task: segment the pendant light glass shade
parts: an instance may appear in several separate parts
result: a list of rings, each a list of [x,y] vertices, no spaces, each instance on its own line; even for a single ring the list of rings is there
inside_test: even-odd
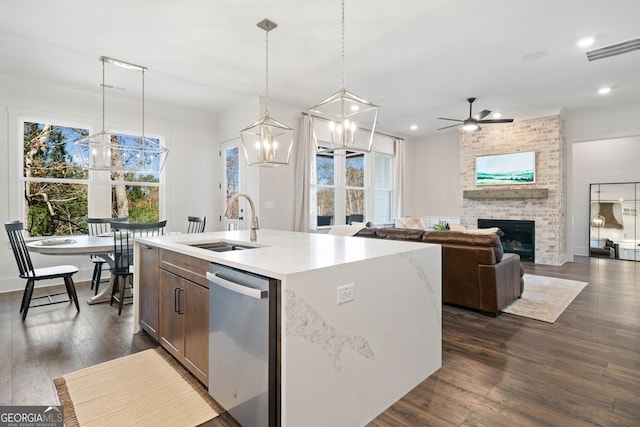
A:
[[[294,130],[286,125],[270,117],[269,112],[269,89],[268,72],[269,60],[268,37],[269,31],[277,27],[277,24],[267,19],[256,24],[266,32],[266,79],[265,116],[247,127],[240,132],[243,151],[248,165],[262,167],[276,167],[289,164],[293,143],[293,136]]]
[[[144,132],[144,75],[146,68],[141,66],[102,56],[100,60],[102,64],[102,130],[98,133],[75,141],[76,152],[81,159],[83,168],[91,170],[120,171],[138,173],[151,173],[161,171],[165,163],[168,150],[153,140],[145,137]],[[136,137],[106,132],[105,126],[105,73],[105,62],[124,68],[141,72],[142,78],[142,136]]]
[[[344,52],[345,16],[344,0],[342,0],[341,6],[342,16],[342,86],[336,93],[319,102],[308,110],[312,132],[312,137],[318,152],[350,151],[369,152],[372,147],[379,108],[380,107],[346,90],[345,85],[345,56]]]

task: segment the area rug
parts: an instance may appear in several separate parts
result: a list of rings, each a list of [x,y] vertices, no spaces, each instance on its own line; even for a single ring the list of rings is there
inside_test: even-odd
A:
[[[588,283],[577,281],[536,275],[524,274],[524,291],[522,297],[501,310],[502,312],[530,318],[550,323],[554,323],[556,320]]]
[[[214,418],[224,410],[209,396],[205,388],[167,353],[159,347],[130,355],[89,367],[63,376],[54,380],[64,411],[66,426],[123,426],[128,425],[151,426],[167,425],[198,426]]]

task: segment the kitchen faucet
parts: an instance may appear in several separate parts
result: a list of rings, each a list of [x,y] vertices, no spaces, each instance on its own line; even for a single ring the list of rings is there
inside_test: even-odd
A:
[[[224,216],[227,218],[231,218],[231,214],[233,202],[241,196],[245,197],[248,201],[251,209],[251,213],[252,217],[251,222],[250,241],[257,241],[257,232],[255,231],[259,229],[258,219],[256,215],[255,207],[253,201],[249,195],[245,193],[234,193],[229,199],[227,203],[227,207]]]

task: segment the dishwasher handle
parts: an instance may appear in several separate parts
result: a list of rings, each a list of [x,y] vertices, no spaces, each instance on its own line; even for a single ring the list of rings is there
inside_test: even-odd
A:
[[[256,299],[263,299],[268,297],[268,290],[262,290],[253,288],[228,280],[221,277],[216,273],[207,272],[206,275],[207,279],[211,282],[230,291],[237,293]]]

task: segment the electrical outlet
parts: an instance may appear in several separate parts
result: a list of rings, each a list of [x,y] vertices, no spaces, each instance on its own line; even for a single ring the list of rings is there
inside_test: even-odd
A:
[[[337,287],[337,304],[347,303],[345,302],[353,301],[355,297],[355,284],[351,283],[353,284],[349,284]]]

